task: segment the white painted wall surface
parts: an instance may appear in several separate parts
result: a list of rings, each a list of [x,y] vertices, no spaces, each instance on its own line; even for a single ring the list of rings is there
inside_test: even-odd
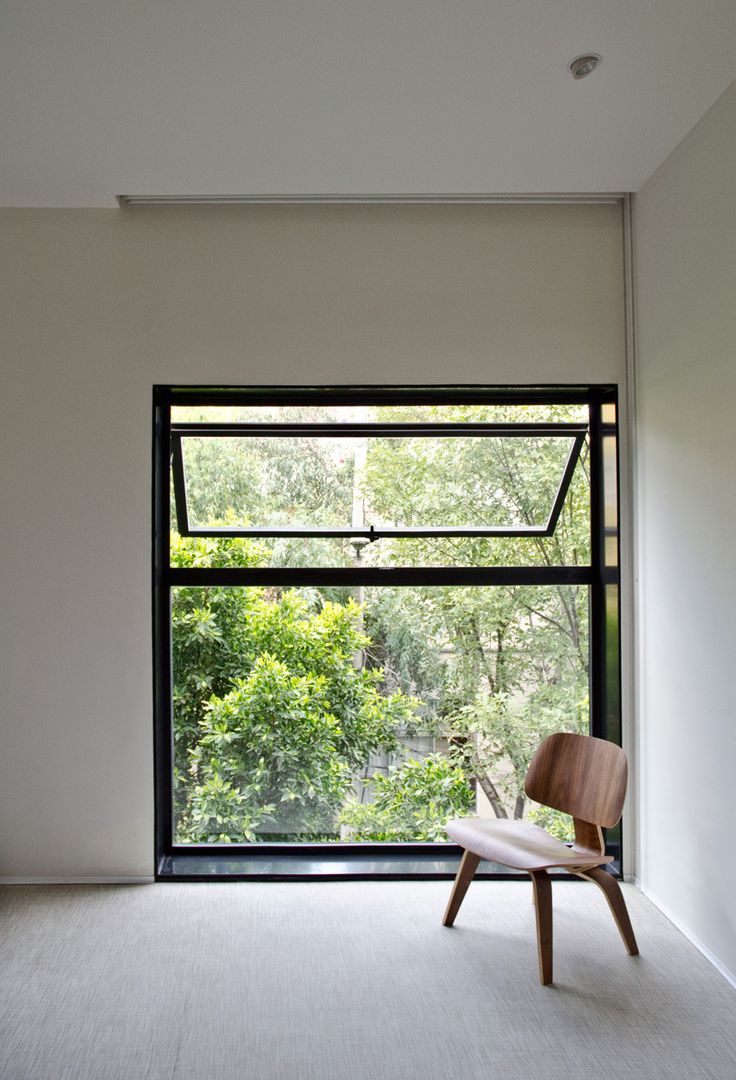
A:
[[[736,392],[736,83],[732,85],[635,197],[638,322],[638,517],[640,580],[640,743],[641,884],[653,899],[736,979],[736,865],[734,835],[736,808],[736,488],[734,481]]]
[[[616,206],[246,208],[242,207],[138,210],[0,210],[2,359],[0,619],[0,876],[145,876],[153,872],[153,818],[150,566],[151,388],[153,383],[551,383],[624,381],[624,327],[620,209]]]

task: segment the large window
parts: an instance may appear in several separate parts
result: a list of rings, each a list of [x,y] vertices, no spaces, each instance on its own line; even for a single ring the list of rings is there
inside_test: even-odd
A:
[[[161,860],[184,854],[190,861],[225,852],[258,856],[351,853],[451,852],[443,829],[449,818],[473,814],[534,819],[564,838],[571,832],[566,816],[530,804],[522,784],[535,745],[555,730],[589,731],[617,741],[619,734],[618,545],[616,398],[612,387],[549,389],[409,388],[208,390],[156,388],[155,577],[157,715],[157,835]]]

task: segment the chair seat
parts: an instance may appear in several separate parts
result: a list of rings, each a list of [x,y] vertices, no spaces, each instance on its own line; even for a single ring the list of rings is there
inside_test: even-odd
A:
[[[602,865],[611,862],[613,857],[609,855],[598,855],[588,850],[567,846],[538,826],[525,821],[502,819],[468,818],[450,821],[445,828],[450,839],[482,858],[516,869],[528,871],[559,867]]]

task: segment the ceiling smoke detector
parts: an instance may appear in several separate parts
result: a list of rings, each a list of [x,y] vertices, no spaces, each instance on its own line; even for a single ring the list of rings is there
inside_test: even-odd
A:
[[[602,58],[599,54],[591,53],[579,55],[569,63],[569,69],[574,79],[581,79],[589,75],[600,65]]]

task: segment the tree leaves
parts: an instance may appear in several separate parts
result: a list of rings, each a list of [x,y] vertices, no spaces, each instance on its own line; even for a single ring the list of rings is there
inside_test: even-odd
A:
[[[397,732],[411,723],[417,703],[399,691],[386,695],[380,692],[381,669],[356,669],[353,655],[371,643],[359,628],[360,610],[353,601],[341,605],[326,601],[314,608],[315,598],[291,591],[223,587],[176,590],[173,609],[177,778],[178,842],[207,842],[213,834],[241,842],[258,833],[291,840],[303,835],[336,835],[338,811],[352,784],[353,773],[363,766],[371,753],[397,749]]]

